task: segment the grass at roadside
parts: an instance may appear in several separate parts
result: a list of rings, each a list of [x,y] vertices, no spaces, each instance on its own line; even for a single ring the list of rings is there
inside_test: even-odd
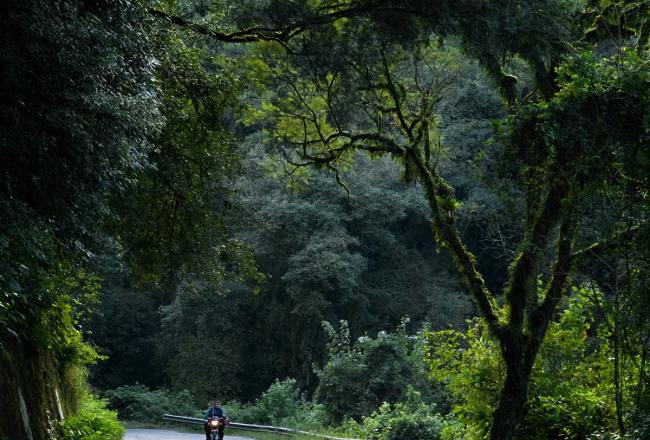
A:
[[[280,434],[277,433],[259,432],[229,428],[227,428],[225,436],[225,440],[227,440],[228,436],[238,436],[250,438],[256,440],[294,440],[292,439],[301,440],[305,438],[305,437],[300,438],[298,437]]]
[[[246,437],[256,440],[324,440],[319,437],[313,436],[280,434],[278,433],[262,432],[243,430],[232,428],[228,428],[226,431],[225,440],[230,436],[228,435]],[[335,436],[346,437],[346,436],[335,433],[328,432],[323,434]]]

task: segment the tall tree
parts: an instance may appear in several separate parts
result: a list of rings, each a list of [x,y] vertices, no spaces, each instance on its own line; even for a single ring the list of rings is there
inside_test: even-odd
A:
[[[63,1],[57,3],[33,1],[29,2],[10,2],[2,19],[3,37],[0,44],[5,61],[2,66],[0,85],[4,94],[0,109],[0,154],[2,237],[1,282],[3,294],[0,321],[3,325],[1,337],[22,337],[29,333],[30,319],[57,294],[48,290],[40,292],[50,273],[57,273],[57,261],[64,260],[78,267],[90,261],[105,239],[101,227],[109,212],[109,191],[124,183],[123,177],[132,170],[145,166],[150,136],[161,124],[146,35],[146,22],[138,5],[128,2],[118,7],[109,2],[100,1],[85,5]]]
[[[369,40],[368,35],[378,35],[376,29],[350,20],[329,29],[328,41],[344,42],[325,52],[331,55],[325,58],[311,39],[285,56],[276,50],[265,59],[268,78],[274,89],[264,110],[272,122],[272,141],[279,147],[289,167],[296,169],[312,166],[330,169],[340,179],[340,169],[357,150],[376,156],[390,156],[402,163],[405,179],[419,181],[429,203],[434,234],[438,245],[449,249],[466,283],[466,288],[499,344],[507,369],[498,405],[493,415],[491,438],[510,440],[523,413],[532,366],[554,312],[564,294],[571,266],[588,252],[575,252],[581,218],[590,214],[583,202],[587,195],[597,193],[610,176],[614,175],[621,160],[648,142],[643,134],[646,121],[647,74],[640,69],[648,54],[634,46],[602,58],[592,51],[568,57],[560,65],[536,64],[537,53],[524,53],[524,46],[516,50],[530,62],[537,89],[524,96],[515,84],[516,77],[500,75],[491,68],[511,116],[504,125],[504,160],[510,161],[516,173],[510,177],[519,184],[525,199],[525,212],[520,220],[524,233],[509,269],[508,281],[499,296],[505,305],[498,306],[456,224],[459,202],[437,163],[443,147],[436,130],[436,106],[445,87],[445,72],[435,65],[430,43],[406,50],[391,39]]]
[[[228,115],[234,111],[239,88],[238,81],[226,68],[228,61],[224,56],[210,55],[200,41],[187,44],[191,38],[164,28],[155,34],[157,62],[154,75],[160,86],[160,110],[166,122],[150,141],[156,147],[146,154],[149,166],[129,173],[127,183],[118,191],[113,191],[112,208],[115,214],[111,226],[121,247],[123,257],[135,279],[145,286],[161,293],[164,303],[172,302],[176,288],[188,277],[201,278],[206,285],[218,285],[227,274],[243,277],[254,274],[253,265],[244,245],[232,237],[239,213],[234,202],[234,185],[240,165]]]
[[[96,292],[97,279],[88,272],[93,269],[94,257],[107,241],[103,225],[109,214],[109,192],[122,184],[125,174],[146,165],[146,154],[150,147],[149,138],[161,125],[147,36],[148,21],[141,4],[130,2],[91,1],[5,1],[1,21],[0,51],[3,61],[0,71],[0,180],[0,343],[3,358],[0,364],[0,392],[3,396],[0,420],[0,437],[46,439],[55,419],[74,412],[80,383],[70,380],[74,371],[88,361],[92,352],[82,341],[79,318]]]

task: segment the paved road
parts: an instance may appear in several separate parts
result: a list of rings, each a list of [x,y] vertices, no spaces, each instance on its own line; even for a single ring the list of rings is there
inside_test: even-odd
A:
[[[127,429],[123,440],[205,440],[205,434],[188,433],[178,432],[168,430],[150,429]],[[227,430],[223,440],[251,440],[250,438],[235,436],[229,436]]]

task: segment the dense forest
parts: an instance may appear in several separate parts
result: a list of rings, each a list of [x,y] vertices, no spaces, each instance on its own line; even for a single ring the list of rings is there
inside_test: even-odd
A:
[[[279,425],[372,440],[650,439],[650,227],[650,1],[598,0],[346,0],[9,0],[0,19],[1,86],[0,115],[0,439],[121,440],[124,423],[159,421],[163,412],[198,417],[211,399],[221,399],[233,421]]]

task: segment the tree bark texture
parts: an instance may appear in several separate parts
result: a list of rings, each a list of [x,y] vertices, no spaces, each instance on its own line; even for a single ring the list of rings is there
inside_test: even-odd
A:
[[[511,440],[515,433],[517,427],[524,414],[524,408],[527,398],[527,390],[530,373],[524,366],[522,362],[511,359],[507,369],[506,379],[502,388],[497,407],[493,414],[492,427],[490,433],[490,440]]]

